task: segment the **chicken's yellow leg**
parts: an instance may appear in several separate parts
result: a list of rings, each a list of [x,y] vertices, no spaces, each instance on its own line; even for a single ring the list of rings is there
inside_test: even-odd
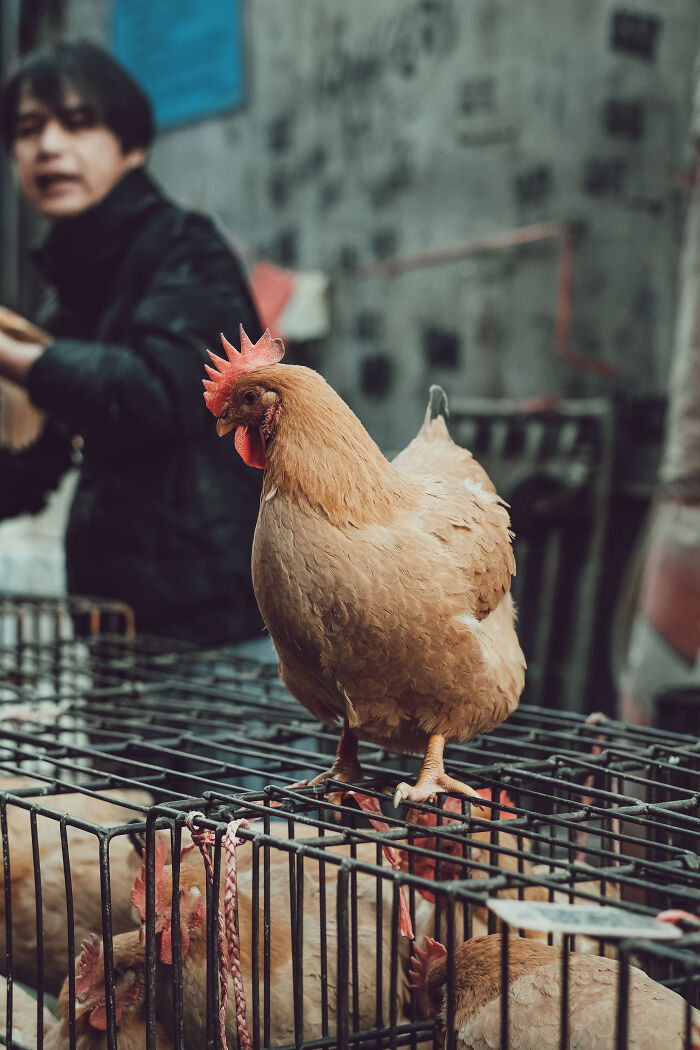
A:
[[[447,775],[444,769],[443,756],[446,739],[442,734],[434,734],[429,739],[421,769],[415,787],[403,782],[397,786],[394,796],[394,806],[398,806],[400,801],[422,802],[428,800],[438,793],[458,794],[479,800],[479,804],[474,803],[472,808],[487,810],[480,795],[471,787]]]

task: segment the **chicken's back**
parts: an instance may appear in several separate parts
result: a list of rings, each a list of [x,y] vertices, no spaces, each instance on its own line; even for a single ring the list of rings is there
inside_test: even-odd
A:
[[[393,465],[408,476],[428,476],[434,473],[438,463],[441,476],[457,485],[464,483],[465,479],[491,493],[495,493],[495,488],[483,467],[475,460],[471,452],[453,441],[446,426],[447,398],[441,387],[434,385],[430,387],[429,402],[423,423],[416,436],[403,451],[394,458]]]
[[[510,942],[509,955],[510,965],[509,1002],[510,1043],[522,1050],[557,1050],[560,1044],[561,1000],[561,955],[558,948],[514,937]],[[456,1027],[459,1046],[469,1050],[492,1050],[500,1045],[500,1027],[501,1021],[500,936],[494,935],[469,941],[457,949],[455,964],[456,978]],[[569,974],[569,1044],[573,1050],[614,1050],[619,969],[615,960],[571,953]],[[686,1003],[680,996],[655,982],[640,970],[632,966],[630,973],[629,1022],[629,1050],[683,1050]],[[444,1026],[446,1012],[445,991],[443,986],[440,1019]],[[440,965],[444,981],[447,963]]]

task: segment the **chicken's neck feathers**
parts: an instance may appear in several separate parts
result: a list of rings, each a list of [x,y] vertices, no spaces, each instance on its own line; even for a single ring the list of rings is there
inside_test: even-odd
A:
[[[354,413],[323,379],[311,370],[286,366],[285,373],[299,382],[286,382],[283,391],[283,407],[279,415],[275,434],[267,449],[263,498],[274,490],[308,506],[339,527],[362,527],[370,523],[389,524],[400,509],[416,509],[420,501],[418,492],[387,460]]]

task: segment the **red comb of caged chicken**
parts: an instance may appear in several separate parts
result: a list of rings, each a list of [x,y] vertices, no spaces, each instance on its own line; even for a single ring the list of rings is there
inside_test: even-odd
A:
[[[461,857],[465,854],[459,843],[452,839],[438,837],[434,835],[413,838],[413,844],[422,849],[438,851],[447,856]],[[435,874],[436,862],[434,858],[417,856],[415,863],[415,873],[425,878],[434,878]],[[412,811],[411,820],[418,825],[427,829],[438,825],[438,813]],[[442,808],[445,812],[453,813],[457,822],[463,819],[463,806],[462,799],[450,795],[444,801]],[[442,879],[466,877],[462,865],[450,866],[448,862],[442,866]],[[517,814],[504,809],[492,810],[492,820],[509,820],[517,818]],[[490,832],[484,829],[480,832],[471,832],[471,840],[483,838],[487,844],[490,840]],[[499,805],[512,807],[513,803],[505,791],[499,793]],[[491,801],[492,793],[490,788],[480,788],[477,793],[486,801]],[[453,822],[441,818],[440,825],[446,828]],[[479,850],[472,850],[472,859],[476,861]],[[407,856],[405,867],[408,871]],[[418,891],[426,895],[424,891]]]
[[[76,1046],[80,1050],[108,1050],[107,992],[103,944],[95,934],[91,934],[82,944],[81,952],[76,962],[75,991],[75,1032],[71,1031],[70,981],[65,977],[58,999],[58,1020],[49,1027],[45,1025],[43,1047],[47,1050],[67,1050]],[[145,991],[145,952],[138,930],[116,935],[112,941],[112,965],[115,1020],[118,1032],[117,1044],[120,1050],[143,1050],[146,1046]],[[155,1036],[155,1050],[173,1050],[172,1044],[158,1021]]]
[[[102,942],[96,934],[92,934],[82,943],[81,952],[76,964],[75,990],[77,1003],[76,1015],[89,1014],[89,1025],[100,1030],[107,1030],[107,1019],[104,963],[102,956]],[[115,958],[115,1019],[118,1025],[123,1012],[139,1000],[143,991],[139,973],[143,966],[143,950],[139,944],[138,933],[134,932],[115,937],[115,946],[127,945],[120,966]]]

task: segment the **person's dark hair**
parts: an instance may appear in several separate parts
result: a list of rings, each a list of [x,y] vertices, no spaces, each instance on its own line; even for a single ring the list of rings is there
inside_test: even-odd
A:
[[[29,53],[0,92],[0,133],[7,148],[11,147],[15,137],[16,118],[21,89],[25,84],[36,99],[56,112],[61,108],[67,88],[72,88],[84,103],[94,108],[95,122],[109,128],[117,137],[125,154],[134,149],[147,149],[154,138],[154,124],[151,103],[142,89],[126,70],[105,50],[89,42],[60,43],[44,50]]]

